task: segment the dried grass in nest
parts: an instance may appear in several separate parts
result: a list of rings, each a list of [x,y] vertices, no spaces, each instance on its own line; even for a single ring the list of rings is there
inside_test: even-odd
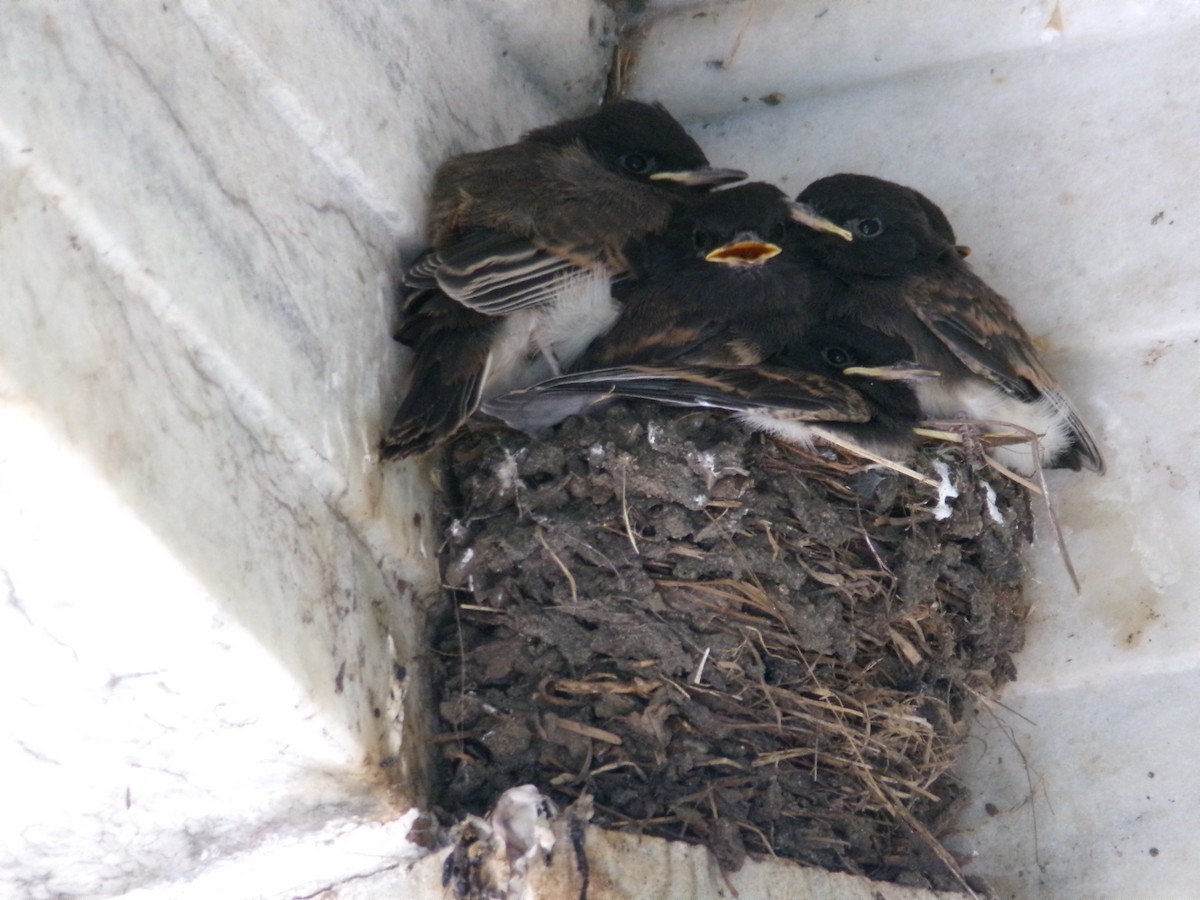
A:
[[[447,814],[480,813],[507,787],[529,781],[567,803],[585,791],[594,797],[597,824],[708,844],[724,868],[738,868],[748,852],[782,856],[833,869],[936,888],[960,888],[953,861],[936,840],[965,792],[949,771],[965,736],[973,699],[1015,676],[1009,656],[1023,640],[1020,550],[1029,537],[1029,503],[1021,490],[947,446],[924,449],[914,464],[928,474],[934,457],[947,463],[960,496],[949,519],[935,521],[930,487],[842,456],[808,454],[778,444],[715,415],[678,413],[649,405],[619,403],[600,416],[570,420],[540,441],[498,427],[476,426],[452,446],[447,463],[448,538],[441,554],[452,601],[435,635],[445,777],[437,806]],[[995,518],[989,508],[985,480],[995,493]]]

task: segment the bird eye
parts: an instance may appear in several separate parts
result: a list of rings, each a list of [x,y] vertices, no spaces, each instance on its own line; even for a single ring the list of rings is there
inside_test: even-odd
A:
[[[840,347],[827,347],[822,352],[823,357],[828,364],[835,368],[841,369],[849,365],[851,361],[850,354]]]
[[[857,235],[864,238],[871,238],[880,234],[883,230],[882,222],[878,218],[870,217],[871,218],[854,219],[847,223],[852,231]]]
[[[622,166],[629,172],[636,175],[644,174],[650,171],[653,167],[653,161],[648,157],[642,154],[636,153],[632,153],[622,156],[620,161]]]
[[[716,237],[712,233],[702,229],[695,229],[692,236],[693,242],[697,250],[706,251],[716,246],[717,242]]]

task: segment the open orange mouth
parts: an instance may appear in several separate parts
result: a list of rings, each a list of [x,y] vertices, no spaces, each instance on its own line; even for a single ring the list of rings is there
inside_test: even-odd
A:
[[[736,266],[748,266],[759,265],[776,256],[782,252],[780,247],[775,244],[752,241],[741,241],[720,247],[708,253],[705,257],[706,261]]]

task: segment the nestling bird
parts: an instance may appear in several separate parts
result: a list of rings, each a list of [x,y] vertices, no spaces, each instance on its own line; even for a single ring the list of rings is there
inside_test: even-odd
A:
[[[431,198],[431,248],[409,271],[398,339],[414,351],[411,384],[381,447],[384,458],[402,457],[430,449],[457,429],[477,408],[481,399],[558,373],[616,318],[609,282],[626,271],[625,244],[632,239],[664,229],[677,203],[690,192],[745,178],[743,171],[711,168],[698,145],[661,105],[620,100],[593,114],[530,131],[518,143],[449,159],[437,172]]]
[[[849,233],[789,200],[777,187],[756,181],[705,195],[680,206],[666,231],[630,245],[629,252],[638,276],[613,288],[621,303],[621,312],[609,330],[597,337],[573,366],[577,370],[629,363],[666,362],[743,365],[756,364],[793,343],[816,318],[807,304],[809,262],[781,246],[789,225],[832,232],[835,240],[849,239]]]
[[[842,174],[819,179],[796,198],[854,234],[850,243],[810,229],[794,228],[791,238],[819,261],[826,277],[815,276],[814,301],[828,320],[864,326],[904,339],[913,348],[916,363],[941,372],[943,377],[920,384],[916,389],[925,417],[960,417],[984,421],[984,431],[1004,431],[996,422],[1009,422],[1040,436],[1041,465],[1105,471],[1101,453],[1079,416],[1035,350],[1031,338],[1017,320],[1010,304],[972,271],[944,213],[926,197],[912,189],[874,177]],[[1000,463],[1028,475],[1036,464],[1029,443],[995,447],[993,453]]]
[[[485,407],[487,412],[526,429],[555,423],[567,415],[584,413],[617,398],[640,399],[675,407],[727,410],[754,430],[763,430],[793,444],[810,448],[818,439],[868,457],[900,458],[910,453],[921,412],[912,385],[935,379],[939,373],[910,363],[911,349],[903,340],[869,329],[843,323],[819,323],[763,362],[750,365],[688,364],[632,364],[568,374],[497,398]]]
[[[911,449],[919,410],[910,384],[938,375],[908,362],[912,354],[906,343],[871,330],[816,322],[818,310],[809,306],[809,261],[779,246],[794,222],[845,241],[850,235],[768,184],[752,183],[709,194],[681,207],[664,235],[647,238],[634,255],[642,277],[623,285],[621,314],[611,329],[597,338],[577,362],[575,372],[485,402],[483,410],[525,430],[538,430],[619,397],[652,400],[669,406],[726,409],[755,429],[766,430],[796,444],[810,447],[815,437],[878,454],[902,455]]]

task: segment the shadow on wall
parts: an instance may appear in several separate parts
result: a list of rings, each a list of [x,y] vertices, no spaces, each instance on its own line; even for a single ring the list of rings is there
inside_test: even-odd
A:
[[[112,6],[52,17],[31,7],[11,11],[0,49],[16,76],[0,89],[0,145],[8,220],[2,249],[12,292],[0,341],[0,366],[204,583],[216,600],[278,656],[358,745],[372,770],[397,755],[401,728],[414,729],[424,704],[410,689],[424,626],[411,598],[435,585],[426,484],[412,465],[381,473],[374,455],[382,420],[394,409],[402,353],[390,339],[399,252],[420,247],[425,189],[434,166],[449,152],[498,144],[551,117],[546,98],[533,92],[468,10],[415,10],[377,1],[351,10],[312,8],[302,17],[223,20],[209,10],[166,6],[153,17]],[[419,731],[405,734],[405,755],[386,772],[397,783],[420,785]],[[451,40],[468,65],[447,73],[440,52]]]

